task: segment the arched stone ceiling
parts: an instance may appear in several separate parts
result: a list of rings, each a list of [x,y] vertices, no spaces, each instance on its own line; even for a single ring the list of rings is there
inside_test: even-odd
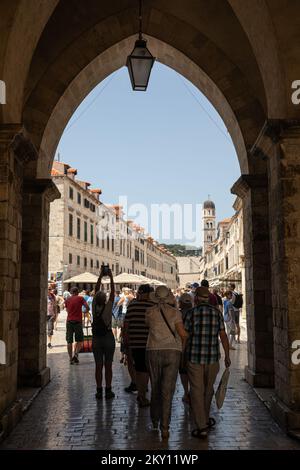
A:
[[[170,46],[188,58],[206,74],[219,90],[231,107],[242,132],[247,147],[254,142],[265,119],[265,99],[263,86],[256,61],[248,40],[230,6],[225,2],[212,0],[208,3],[203,1],[188,1],[150,0],[144,3],[144,32]],[[132,2],[125,1],[101,2],[103,8],[99,9],[99,2],[95,0],[88,0],[89,9],[84,9],[81,0],[73,0],[71,13],[69,1],[61,0],[46,27],[33,58],[26,86],[24,112],[23,119],[37,147],[39,147],[47,123],[54,109],[61,97],[82,70],[98,56],[106,50],[137,32],[138,23],[136,6],[132,9]],[[122,59],[124,65],[126,58],[125,54]],[[208,95],[207,90],[201,90]]]
[[[143,30],[152,38],[180,53],[206,75],[232,111],[247,149],[252,146],[265,119],[299,117],[299,109],[291,103],[291,82],[300,78],[300,20],[297,14],[298,0],[185,0],[143,0]],[[2,0],[0,6],[0,78],[6,81],[9,101],[0,111],[0,122],[25,122],[35,143],[39,147],[49,120],[61,99],[83,70],[105,51],[121,43],[138,31],[138,1],[131,0]],[[181,70],[181,64],[173,61],[171,67]],[[229,129],[233,124],[226,122]]]
[[[56,105],[48,122],[43,135],[40,148],[43,156],[39,163],[38,173],[41,178],[49,173],[55,152],[62,133],[69,120],[78,106],[86,96],[99,82],[124,65],[124,61],[133,48],[135,36],[131,36],[108,49],[96,58],[84,69],[75,78]],[[145,35],[150,50],[159,61],[179,72],[205,93],[208,98],[218,111],[228,127],[238,154],[242,173],[248,173],[248,164],[247,155],[241,131],[235,116],[226,100],[220,91],[203,71],[182,53],[163,42]]]

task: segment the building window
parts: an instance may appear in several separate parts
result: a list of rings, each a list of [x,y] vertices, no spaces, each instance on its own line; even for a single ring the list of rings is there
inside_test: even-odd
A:
[[[80,256],[77,256],[77,265],[80,266]]]
[[[107,249],[109,252],[110,248],[110,240],[108,235],[107,237]]]
[[[79,193],[77,193],[77,203],[81,205],[81,194]]]
[[[87,265],[87,259],[85,256],[84,261],[84,266],[86,269]]]
[[[94,204],[90,203],[90,210],[93,212],[97,211],[96,210],[96,208]]]
[[[69,236],[73,236],[73,215],[71,214],[69,214]]]
[[[112,272],[114,272],[114,264],[112,264]]]
[[[72,187],[69,187],[69,198],[73,200],[74,192]]]
[[[100,268],[100,264],[98,259],[96,262],[96,266],[98,270]]]
[[[90,267],[93,268],[93,259],[91,259],[90,262]]]
[[[113,237],[111,241],[112,246],[112,250],[114,253],[114,245],[115,247],[114,243],[114,239]]]
[[[73,254],[69,253],[69,264],[72,264],[72,255]]]
[[[106,248],[105,247],[104,233],[103,235],[102,233],[102,249]]]
[[[94,244],[94,226],[92,225],[91,224],[90,228],[91,244]]]
[[[81,222],[80,218],[77,218],[77,239],[80,240],[81,236]]]
[[[86,221],[84,223],[84,242],[87,242],[88,240],[88,225]]]

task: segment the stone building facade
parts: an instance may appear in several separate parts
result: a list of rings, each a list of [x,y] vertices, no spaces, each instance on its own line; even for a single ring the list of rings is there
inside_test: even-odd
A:
[[[206,278],[212,287],[214,286],[226,289],[229,283],[235,283],[236,289],[245,295],[245,275],[243,237],[243,216],[242,203],[241,199],[236,198],[234,205],[235,213],[232,217],[219,222],[217,226],[216,236],[206,248],[203,256],[200,261],[200,279]]]
[[[100,200],[101,189],[89,189],[90,184],[76,178],[77,170],[64,163],[55,161],[52,170],[52,179],[60,193],[61,197],[52,202],[50,208],[48,280],[61,280],[61,290],[63,281],[83,272],[98,274],[102,263],[110,265],[114,276],[125,272],[144,276],[161,281],[174,290],[177,286],[177,265],[175,257],[149,236],[146,236],[143,229],[132,222],[124,220],[122,208],[116,205],[105,205]]]
[[[200,280],[200,262],[201,258],[193,256],[185,256],[183,257],[176,257],[178,265],[179,286],[182,288],[186,286],[187,283],[192,283]]]

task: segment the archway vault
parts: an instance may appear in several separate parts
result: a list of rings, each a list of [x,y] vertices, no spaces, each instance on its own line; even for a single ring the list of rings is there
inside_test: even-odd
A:
[[[54,154],[64,128],[78,106],[91,90],[114,71],[125,65],[127,55],[131,52],[136,36],[134,35],[124,40],[108,49],[96,58],[76,76],[59,100],[54,108],[45,128],[41,139],[40,148],[41,156],[37,170],[37,177],[48,177]],[[209,77],[194,63],[186,56],[166,43],[146,35],[148,46],[158,61],[170,67],[192,82],[198,88],[202,91],[218,111],[226,124],[236,148],[242,173],[248,173],[249,169],[246,149],[238,121],[225,97]]]

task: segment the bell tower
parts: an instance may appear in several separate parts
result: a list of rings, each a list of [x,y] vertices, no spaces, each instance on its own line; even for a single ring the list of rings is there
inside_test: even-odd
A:
[[[203,222],[203,254],[204,256],[207,250],[214,241],[216,237],[216,222],[215,205],[213,201],[212,202],[208,196],[208,200],[203,203],[203,212],[202,216]]]

